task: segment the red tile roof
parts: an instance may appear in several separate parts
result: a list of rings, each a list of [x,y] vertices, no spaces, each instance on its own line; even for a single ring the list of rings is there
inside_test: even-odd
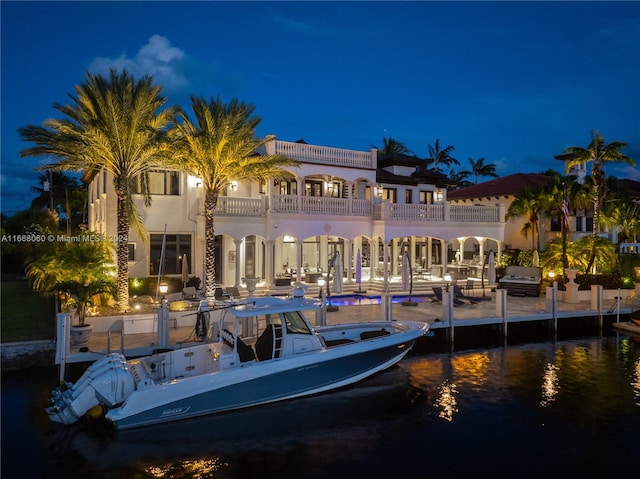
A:
[[[492,196],[509,196],[529,189],[538,187],[547,182],[550,178],[549,176],[540,174],[531,174],[517,173],[505,177],[497,178],[481,183],[449,192],[447,194],[447,198],[451,200],[480,198]]]

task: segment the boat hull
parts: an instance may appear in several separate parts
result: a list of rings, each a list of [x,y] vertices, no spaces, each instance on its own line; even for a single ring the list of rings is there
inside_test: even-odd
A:
[[[401,360],[409,351],[422,332],[414,332],[414,334],[397,334],[403,338],[383,338],[376,340],[380,345],[372,349],[371,344],[359,343],[329,349],[304,355],[294,360],[276,360],[248,365],[242,368],[246,374],[227,374],[223,371],[204,377],[187,379],[134,392],[121,407],[109,411],[106,416],[118,429],[126,429],[244,408],[325,392],[353,384],[392,366]]]

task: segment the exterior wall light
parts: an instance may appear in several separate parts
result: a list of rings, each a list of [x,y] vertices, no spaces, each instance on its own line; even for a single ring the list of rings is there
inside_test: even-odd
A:
[[[238,185],[237,181],[233,180],[232,182],[231,180],[230,187],[231,191],[237,191],[238,187]]]

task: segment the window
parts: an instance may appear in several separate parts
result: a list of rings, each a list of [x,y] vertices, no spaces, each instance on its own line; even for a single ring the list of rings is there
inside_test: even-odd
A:
[[[304,321],[297,310],[293,312],[288,312],[282,313],[284,317],[287,333],[302,334],[312,334],[307,325]]]
[[[181,274],[182,268],[182,258],[185,253],[188,259],[192,259],[191,244],[191,235],[187,234],[167,234],[166,237],[162,274]],[[159,273],[160,266],[160,262],[162,255],[163,234],[150,234],[150,274],[155,275]]]
[[[179,172],[173,171],[150,171],[148,174],[148,183],[149,193],[153,195],[179,195],[179,182],[180,176]],[[141,194],[143,191],[140,178],[138,178],[135,185],[135,189],[134,193]]]
[[[412,204],[412,195],[413,191],[410,189],[405,189],[405,204]]]
[[[432,204],[433,200],[432,199],[433,192],[421,190],[419,193],[419,203],[422,204]]]
[[[383,190],[382,199],[384,200],[388,200],[392,203],[396,203],[397,201],[397,189],[393,188],[384,188]]]

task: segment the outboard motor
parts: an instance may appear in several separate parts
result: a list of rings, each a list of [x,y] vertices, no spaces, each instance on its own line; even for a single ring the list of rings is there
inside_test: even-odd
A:
[[[126,358],[119,353],[112,353],[97,361],[87,369],[80,379],[74,385],[66,384],[66,389],[58,388],[52,392],[52,406],[46,409],[51,421],[66,424],[73,424],[89,410],[100,404],[109,407],[113,407],[124,402],[127,397],[135,390],[135,381],[129,370]]]

